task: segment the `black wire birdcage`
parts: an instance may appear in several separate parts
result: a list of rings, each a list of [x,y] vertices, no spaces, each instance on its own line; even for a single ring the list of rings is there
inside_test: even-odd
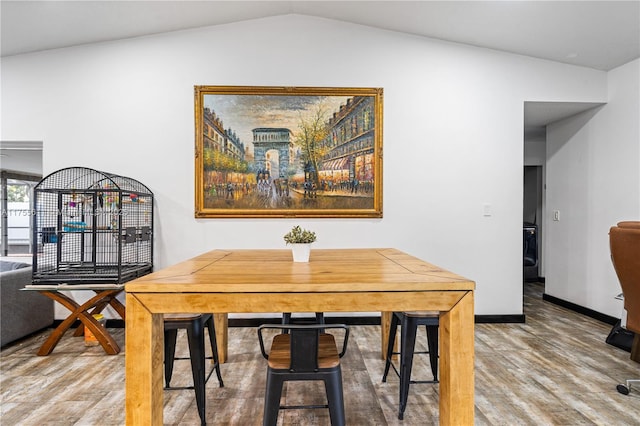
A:
[[[83,167],[70,167],[52,173],[41,180],[34,188],[33,242],[38,246],[33,252],[33,284],[81,284],[122,283],[151,272],[153,264],[153,193],[144,185],[134,179]]]

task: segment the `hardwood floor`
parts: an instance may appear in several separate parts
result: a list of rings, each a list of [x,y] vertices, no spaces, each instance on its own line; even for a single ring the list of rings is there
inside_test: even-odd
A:
[[[640,425],[640,389],[633,389],[628,397],[617,393],[615,386],[628,378],[640,378],[640,364],[631,361],[628,353],[605,343],[610,326],[541,300],[542,285],[525,283],[525,306],[526,324],[476,324],[476,396],[476,425]],[[49,357],[39,357],[34,354],[49,333],[41,333],[0,351],[0,389],[1,403],[0,424],[5,425],[120,425],[124,423],[124,352],[115,356],[107,356],[100,347],[85,347],[81,338],[75,338],[68,334]],[[379,326],[353,326],[347,354],[343,360],[343,376],[347,425],[421,425],[438,424],[438,386],[431,384],[412,384],[404,422],[397,419],[398,395],[398,378],[391,373],[386,384],[381,382],[384,363],[379,357]],[[255,328],[229,328],[230,361],[221,367],[225,387],[220,389],[214,375],[207,385],[207,423],[213,425],[261,425],[266,369],[265,360],[260,356]],[[197,425],[199,421],[192,389],[165,391],[165,425]],[[285,389],[286,404],[323,403],[323,386],[316,383],[289,383]],[[329,421],[326,409],[280,411],[280,425],[328,425]],[[190,385],[190,369],[188,361],[177,361],[172,385]],[[431,378],[428,356],[416,355],[413,379]],[[116,341],[124,347],[123,329],[112,329]],[[187,355],[186,338],[179,335],[180,353]],[[419,344],[426,343],[425,333],[420,333]]]

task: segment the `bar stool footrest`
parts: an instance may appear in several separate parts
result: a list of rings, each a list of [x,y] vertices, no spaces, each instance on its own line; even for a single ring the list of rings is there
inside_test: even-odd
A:
[[[165,390],[191,390],[195,389],[193,385],[189,386],[166,386],[162,388]],[[218,363],[214,363],[211,368],[204,380],[205,385],[207,384],[214,371],[215,371]],[[182,357],[178,357],[173,360],[188,360],[191,358]],[[213,359],[213,357],[205,357],[205,359]],[[223,383],[220,382],[219,386],[224,387]]]
[[[439,380],[410,380],[409,383],[412,384],[432,384],[439,383]],[[390,365],[397,377],[400,378],[400,376],[399,372],[393,362],[391,362]],[[418,353],[428,354],[428,352],[414,352],[414,354],[420,354]],[[392,354],[400,354],[396,352],[395,352]],[[385,380],[386,382],[386,377]]]

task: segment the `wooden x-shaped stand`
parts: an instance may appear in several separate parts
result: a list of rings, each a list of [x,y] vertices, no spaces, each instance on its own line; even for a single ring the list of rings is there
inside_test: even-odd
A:
[[[112,286],[106,288],[84,287],[80,285],[66,285],[55,288],[39,289],[33,288],[48,297],[62,304],[72,313],[54,329],[49,337],[43,344],[37,354],[41,356],[45,356],[50,354],[68,329],[74,324],[76,320],[80,320],[81,324],[73,335],[80,336],[84,334],[84,327],[88,328],[94,335],[107,354],[114,355],[120,353],[120,348],[108,331],[93,316],[109,305],[113,307],[123,320],[125,319],[125,306],[115,297],[124,290],[124,285]],[[92,290],[97,294],[81,305],[74,300],[60,291]]]

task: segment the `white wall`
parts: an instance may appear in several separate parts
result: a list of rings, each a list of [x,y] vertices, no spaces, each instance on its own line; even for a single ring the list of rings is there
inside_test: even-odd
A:
[[[128,40],[4,58],[2,62],[2,139],[43,139],[45,173],[67,166],[80,165],[130,176],[148,185],[156,194],[156,265],[160,268],[214,248],[283,248],[282,236],[295,222],[315,230],[319,236],[317,247],[396,247],[477,281],[476,314],[522,314],[522,237],[523,101],[566,101],[603,102],[607,100],[607,76],[604,72],[306,16],[288,15]],[[327,219],[290,220],[278,219],[194,219],[194,140],[193,85],[359,86],[384,88],[384,219]],[[483,204],[490,204],[493,215],[483,216]]]
[[[540,166],[544,167],[546,163],[546,137],[541,139],[527,140],[525,141],[524,148],[525,152],[524,165],[527,166]]]
[[[609,101],[607,105],[555,123],[547,127],[547,237],[545,249],[546,263],[546,292],[551,295],[614,317],[621,317],[622,303],[614,298],[621,290],[610,260],[608,233],[610,227],[623,220],[640,220],[640,59],[608,72]],[[551,221],[553,210],[560,210],[560,221]]]

